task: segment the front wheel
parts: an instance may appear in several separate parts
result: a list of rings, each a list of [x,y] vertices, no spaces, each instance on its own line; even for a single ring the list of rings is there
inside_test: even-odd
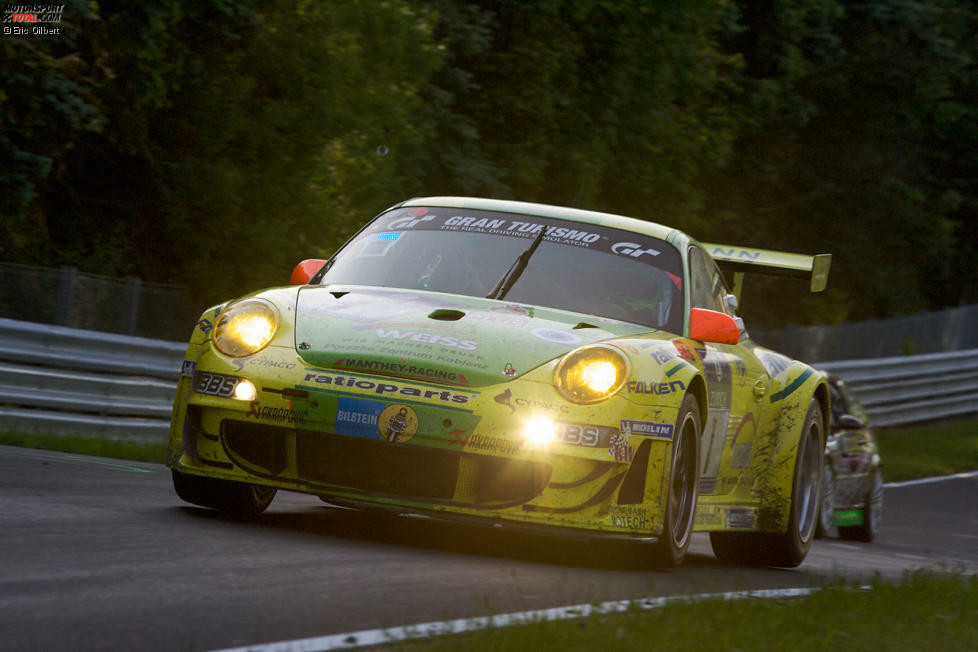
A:
[[[699,477],[699,468],[697,451],[700,429],[699,407],[693,395],[686,395],[681,407],[673,439],[668,491],[662,536],[655,545],[655,557],[662,565],[671,567],[678,566],[685,558],[691,537],[696,506]]]
[[[179,497],[186,502],[220,511],[239,518],[251,518],[266,510],[276,495],[277,490],[272,487],[204,477],[187,474],[171,469],[174,489]]]
[[[813,398],[809,405],[796,455],[787,531],[780,533],[746,533],[718,531],[710,533],[711,545],[716,556],[723,561],[773,567],[797,567],[805,558],[811,546],[816,527],[820,493],[820,474],[823,464],[823,449],[824,445],[822,412],[818,400]]]

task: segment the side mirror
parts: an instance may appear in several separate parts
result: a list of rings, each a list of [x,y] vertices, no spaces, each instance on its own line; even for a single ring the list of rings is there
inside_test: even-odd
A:
[[[837,426],[843,430],[857,430],[865,428],[866,424],[860,418],[850,414],[841,414],[837,420]]]
[[[740,330],[734,318],[722,312],[699,308],[692,308],[690,312],[689,329],[689,337],[697,341],[725,344],[738,344],[740,336]]]
[[[304,285],[320,270],[327,261],[322,259],[306,259],[296,265],[291,274],[290,281],[290,285]]]

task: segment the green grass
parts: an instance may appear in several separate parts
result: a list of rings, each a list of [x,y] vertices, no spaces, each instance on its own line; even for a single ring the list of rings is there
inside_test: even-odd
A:
[[[637,610],[578,621],[545,622],[486,630],[466,635],[398,644],[397,648],[423,651],[460,650],[491,651],[526,650],[543,651],[642,650],[696,651],[705,650],[789,650],[796,652],[827,650],[978,650],[978,577],[916,573],[895,584],[875,580],[868,589],[838,583],[805,597],[788,599],[709,600],[692,604],[673,604],[650,610]]]
[[[42,433],[26,433],[14,431],[0,432],[0,445],[7,445],[66,452],[78,454],[146,462],[165,463],[167,454],[167,444],[163,442],[149,444],[97,438],[93,437],[66,436]]]
[[[894,428],[877,431],[877,439],[883,464],[883,473],[885,481],[897,481],[944,475],[960,472],[978,470],[978,419],[910,428]]]

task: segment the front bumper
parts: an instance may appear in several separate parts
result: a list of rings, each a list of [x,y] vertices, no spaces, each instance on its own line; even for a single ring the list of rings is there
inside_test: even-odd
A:
[[[566,403],[551,387],[548,368],[493,386],[472,389],[443,386],[359,373],[339,373],[309,367],[290,349],[272,347],[250,361],[228,360],[205,345],[191,345],[188,355],[194,375],[183,375],[178,386],[171,428],[169,466],[184,473],[259,484],[316,495],[341,504],[376,507],[471,522],[549,529],[562,528],[561,534],[649,540],[661,533],[671,440],[621,432],[624,424],[647,422],[651,409],[617,396],[594,407]],[[200,373],[249,378],[258,388],[257,401],[241,401],[191,390]],[[528,420],[545,417],[560,424],[558,439],[540,447],[532,446],[522,434]],[[655,407],[655,421],[675,423],[677,408]]]

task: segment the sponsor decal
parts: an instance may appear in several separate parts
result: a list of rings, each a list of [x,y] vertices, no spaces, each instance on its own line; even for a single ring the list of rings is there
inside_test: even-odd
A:
[[[653,381],[629,381],[627,384],[627,390],[629,393],[661,395],[670,394],[677,392],[684,391],[686,387],[683,381],[677,380],[678,381],[664,382],[660,383]]]
[[[279,361],[263,357],[242,358],[231,360],[232,364],[236,367],[239,372],[243,370],[245,366],[254,367],[288,369],[294,369],[298,366],[295,362]]]
[[[387,339],[403,340],[407,339],[418,342],[434,344],[449,348],[456,348],[467,351],[475,351],[478,347],[478,343],[471,340],[461,340],[456,337],[413,331],[402,331],[395,329],[387,329],[379,328],[374,330],[378,338]]]
[[[453,216],[446,219],[441,227],[443,230],[471,232],[502,235],[519,235],[523,237],[535,237],[542,229],[546,229],[544,236],[545,240],[586,247],[602,239],[600,234],[567,227],[547,225],[541,223],[495,218],[467,216]]]
[[[653,346],[657,347],[650,352],[651,358],[661,366],[666,364],[677,357],[676,349],[663,346],[658,343],[648,343],[642,345],[642,349]]]
[[[346,397],[339,397],[335,422],[336,434],[375,438],[379,437],[378,422],[381,414],[386,407],[386,403],[365,399],[357,399]]]
[[[401,404],[394,404],[386,407],[378,417],[377,427],[381,436],[389,442],[394,443],[403,443],[411,439],[418,430],[418,416],[411,407]]]
[[[314,372],[307,372],[303,378],[303,382],[308,382],[323,386],[328,386],[340,389],[352,389],[372,393],[379,396],[392,396],[396,395],[437,401],[461,405],[467,404],[475,394],[469,394],[455,393],[449,390],[425,389],[402,385],[390,382],[379,382],[354,375],[339,375]]]
[[[694,348],[689,346],[681,339],[675,339],[672,343],[680,357],[687,362],[694,362],[699,358]]]
[[[518,374],[515,369],[511,363],[506,363],[502,371],[502,375],[509,377],[514,377]]]
[[[181,376],[193,376],[196,369],[197,362],[189,360],[184,360],[182,364],[181,372]]]
[[[725,515],[725,524],[727,528],[752,528],[754,525],[754,510],[750,509],[736,508],[727,508]]]
[[[548,403],[548,402],[522,398],[516,398],[514,401],[516,405],[522,408],[526,407],[534,409],[541,409],[549,411],[558,411],[562,413],[565,413],[569,412],[569,406],[559,403]]]
[[[627,438],[617,434],[610,437],[609,448],[609,453],[617,462],[624,463],[631,462],[634,455],[634,448],[628,442]]]
[[[751,261],[757,261],[761,255],[761,251],[756,251],[744,249],[739,249],[734,247],[730,248],[726,248],[716,245],[710,253],[711,257],[717,257],[734,258],[736,254],[736,259]]]
[[[667,439],[672,439],[674,424],[621,419],[620,424],[622,433],[628,435],[636,435]]]
[[[653,256],[658,256],[661,252],[651,248],[642,249],[640,244],[629,242],[619,242],[611,247],[612,252],[619,255],[626,255],[637,258],[645,254]]]
[[[577,335],[573,333],[565,331],[550,329],[542,329],[533,329],[531,333],[540,339],[559,344],[575,344],[580,342],[581,338]]]
[[[213,373],[203,372],[197,372],[194,374],[193,387],[195,393],[221,397],[230,397],[240,378],[236,377]]]
[[[464,447],[471,435],[467,434],[463,437],[462,435],[468,432],[464,429],[454,429],[451,434],[452,434],[452,439],[449,443],[449,445],[459,445]]]
[[[247,418],[253,417],[263,421],[269,421],[294,424],[301,424],[305,423],[307,416],[307,411],[303,410],[294,410],[290,408],[281,408],[265,406],[261,407],[257,401],[252,401],[249,405],[249,411],[246,415]]]
[[[462,374],[445,370],[441,370],[410,364],[405,364],[382,361],[361,359],[344,358],[337,361],[334,366],[362,371],[374,371],[385,372],[404,377],[410,377],[419,379],[444,381],[464,386],[468,386],[468,379]]]
[[[429,222],[435,219],[436,215],[426,215],[427,210],[423,208],[424,212],[413,216],[410,212],[420,210],[418,209],[412,209],[412,211],[408,211],[408,216],[396,219],[388,224],[388,229],[409,229],[415,227],[418,223]]]
[[[213,325],[211,321],[207,319],[202,319],[195,324],[205,335],[209,335],[212,329],[213,329]]]
[[[521,451],[524,442],[521,440],[514,440],[502,439],[477,435],[472,435],[468,437],[465,447],[466,449],[505,454],[515,454]]]
[[[515,409],[510,401],[512,394],[511,390],[508,388],[501,393],[495,396],[494,399],[496,402],[509,408],[511,413],[515,413]]]
[[[652,520],[648,511],[639,506],[621,505],[612,505],[610,508],[610,517],[612,525],[635,530],[650,530],[652,526]]]
[[[562,443],[587,447],[605,447],[610,445],[611,438],[619,433],[617,429],[586,424],[556,422],[557,432],[555,439]]]

